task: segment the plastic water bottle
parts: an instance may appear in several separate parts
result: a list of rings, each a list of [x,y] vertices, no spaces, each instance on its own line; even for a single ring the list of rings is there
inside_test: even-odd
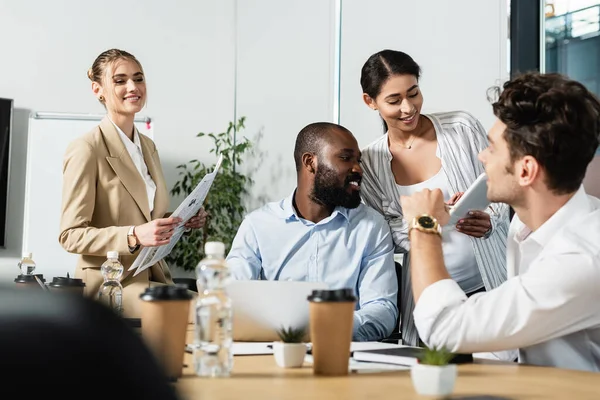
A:
[[[120,315],[122,314],[122,306],[123,288],[120,282],[120,279],[124,271],[124,267],[119,260],[119,255],[117,251],[109,251],[107,254],[107,259],[101,266],[101,271],[104,281],[100,287],[98,294],[98,300]]]
[[[36,263],[33,261],[31,252],[25,252],[22,254],[22,258],[19,262],[19,266],[22,275],[32,275],[36,267]]]
[[[229,277],[229,272],[224,257],[225,245],[220,242],[206,242],[205,247],[206,257],[199,263],[196,269],[198,289],[198,297],[196,301],[195,316],[195,335],[193,359],[196,375],[204,377],[226,377],[230,375],[233,364],[232,345],[232,312],[231,301],[225,289],[226,284]]]

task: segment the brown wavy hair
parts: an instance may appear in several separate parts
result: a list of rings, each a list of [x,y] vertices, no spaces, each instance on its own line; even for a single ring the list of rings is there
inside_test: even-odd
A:
[[[507,126],[504,135],[510,150],[511,164],[526,155],[533,156],[545,170],[547,178],[546,184],[548,188],[557,194],[572,193],[579,188],[584,178],[588,165],[594,156],[599,144],[600,120],[600,101],[584,85],[563,75],[552,73],[544,74],[532,72],[523,74],[505,83],[502,88],[492,88],[491,95],[498,99],[492,104],[495,116]]]

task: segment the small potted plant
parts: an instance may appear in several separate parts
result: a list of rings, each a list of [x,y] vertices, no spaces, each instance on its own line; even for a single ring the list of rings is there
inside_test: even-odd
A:
[[[305,327],[297,328],[292,327],[286,328],[282,327],[277,333],[281,340],[273,342],[273,347],[274,357],[278,366],[285,368],[297,368],[302,366],[305,358],[307,348],[304,342],[306,331]]]
[[[457,368],[456,364],[448,364],[455,355],[444,348],[430,348],[426,347],[419,359],[418,363],[411,368],[411,378],[416,391],[419,395],[440,396],[450,395],[453,391],[457,374]]]

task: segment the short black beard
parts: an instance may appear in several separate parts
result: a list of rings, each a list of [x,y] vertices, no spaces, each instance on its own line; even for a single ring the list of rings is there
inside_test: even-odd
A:
[[[361,202],[360,191],[355,191],[348,193],[347,189],[350,181],[356,181],[360,182],[361,178],[359,173],[348,177],[340,188],[338,174],[332,169],[323,165],[319,165],[315,174],[314,184],[313,189],[310,195],[311,200],[322,205],[333,208],[339,206],[351,209],[357,208]]]

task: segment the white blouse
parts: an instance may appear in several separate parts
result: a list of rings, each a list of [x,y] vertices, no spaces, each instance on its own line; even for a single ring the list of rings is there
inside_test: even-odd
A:
[[[154,207],[154,202],[156,191],[156,185],[151,176],[145,163],[138,132],[134,127],[133,141],[131,141],[119,127],[113,122],[113,124],[119,134],[124,145],[131,157],[133,162],[145,183],[150,213],[152,212]]]
[[[473,247],[468,236],[456,230],[454,226],[443,226],[442,244],[443,246],[443,253],[445,265],[452,279],[458,283],[462,290],[466,293],[470,293],[475,291],[484,287],[483,281],[476,262]],[[410,195],[424,189],[441,189],[445,201],[448,201],[454,193],[450,193],[448,181],[442,169],[437,173],[425,181],[416,184],[404,186],[398,185],[398,189],[402,195]]]

